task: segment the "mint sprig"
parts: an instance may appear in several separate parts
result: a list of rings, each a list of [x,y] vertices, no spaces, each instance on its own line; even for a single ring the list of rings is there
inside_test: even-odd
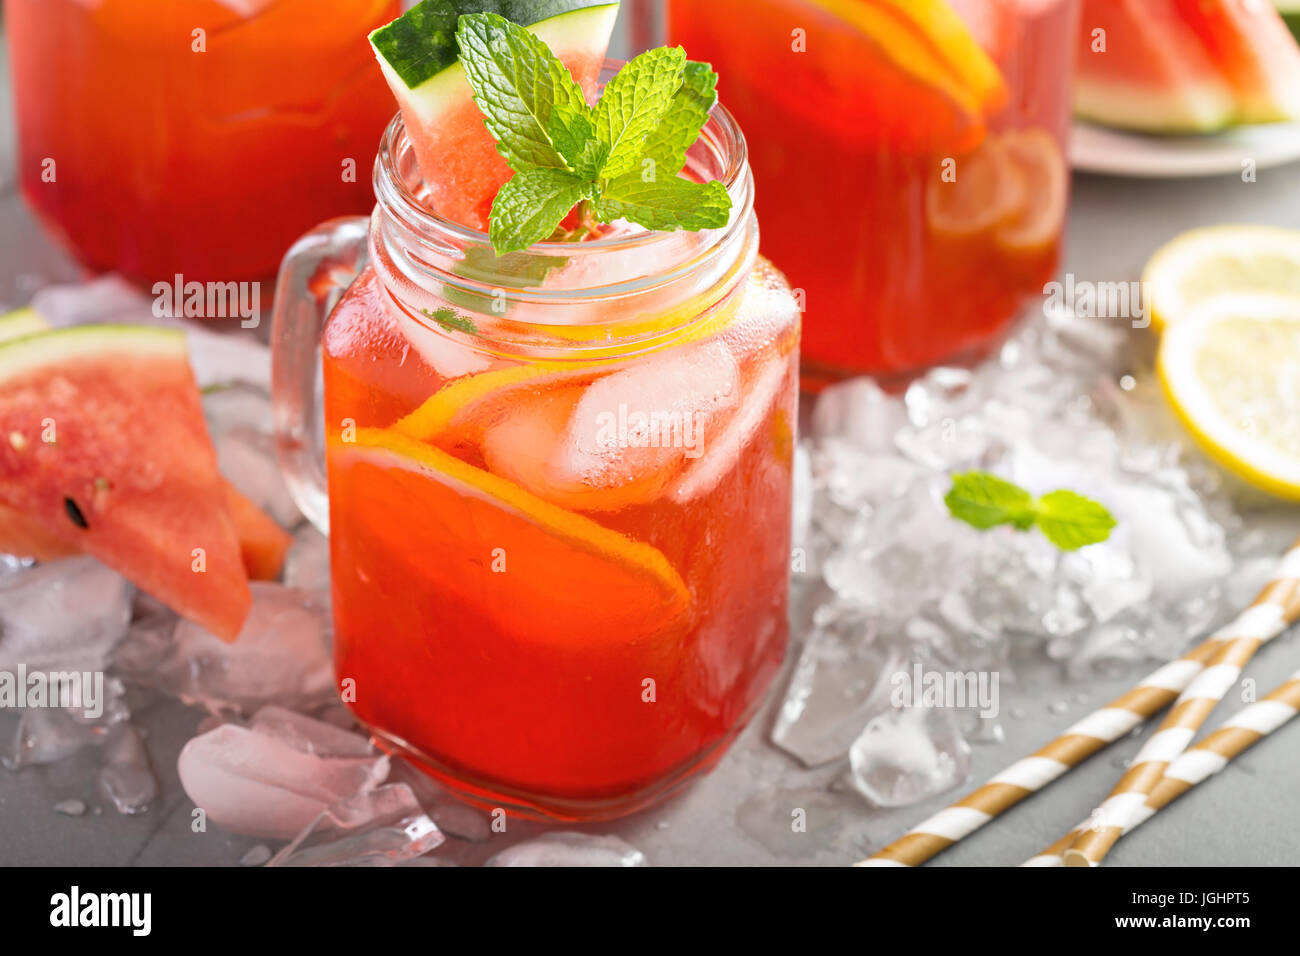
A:
[[[1106,540],[1117,523],[1109,511],[1098,502],[1068,490],[1058,490],[1036,498],[1018,485],[986,472],[971,471],[954,475],[952,487],[943,500],[953,516],[981,530],[1003,525],[1010,525],[1024,532],[1036,525],[1055,546],[1063,550],[1072,550]]]
[[[689,147],[695,142],[716,100],[716,76],[707,64],[688,62],[681,48],[658,48],[641,54],[625,65],[606,86],[595,108],[589,107],[574,79],[545,43],[525,29],[493,13],[460,16],[457,33],[463,63],[478,106],[502,156],[516,175],[499,190],[491,211],[489,237],[498,256],[524,249],[551,236],[576,203],[586,201],[595,220],[607,223],[621,218],[654,230],[722,228],[729,220],[732,200],[721,182],[698,183],[680,177]]]

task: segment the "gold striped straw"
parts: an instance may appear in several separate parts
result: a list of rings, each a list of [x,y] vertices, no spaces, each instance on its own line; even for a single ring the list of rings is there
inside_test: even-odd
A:
[[[1281,686],[1259,701],[1244,708],[1201,741],[1176,758],[1170,765],[1141,808],[1126,823],[1122,834],[1126,835],[1190,789],[1221,771],[1230,761],[1291,720],[1300,712],[1300,671],[1297,671]],[[1092,825],[1091,817],[1054,844],[1022,865],[1028,867],[1059,867],[1065,865],[1064,855],[1078,836]]]
[[[1168,766],[1186,750],[1207,718],[1240,677],[1243,669],[1260,647],[1287,629],[1287,606],[1297,601],[1297,581],[1271,581],[1248,608],[1216,634],[1224,641],[1209,662],[1182,693],[1155,733],[1148,739],[1105,801],[1092,813],[1093,824],[1080,833],[1064,855],[1066,866],[1096,866],[1101,862],[1134,816],[1140,814],[1152,790],[1162,779]]]
[[[1068,728],[1063,734],[1028,757],[1019,760],[961,800],[922,823],[856,866],[915,866],[921,864],[972,833],[1031,794],[1037,792],[1098,751],[1111,744],[1173,703],[1228,642],[1227,629],[1217,632],[1200,645],[1148,675],[1131,690]],[[1262,602],[1282,608],[1283,628],[1300,617],[1300,540],[1296,541],[1276,568],[1269,583],[1252,604],[1252,609]],[[1274,614],[1270,611],[1260,611],[1261,618]]]

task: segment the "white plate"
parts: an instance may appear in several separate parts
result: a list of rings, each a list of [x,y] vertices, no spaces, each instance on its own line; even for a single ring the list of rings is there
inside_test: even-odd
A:
[[[1258,170],[1300,160],[1300,123],[1244,126],[1209,135],[1151,136],[1076,122],[1072,131],[1071,163],[1078,171],[1123,176],[1158,178],[1196,177],[1241,172],[1244,160],[1253,159]]]

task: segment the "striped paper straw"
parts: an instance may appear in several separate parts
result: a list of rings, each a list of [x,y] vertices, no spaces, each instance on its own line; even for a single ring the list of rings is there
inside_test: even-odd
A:
[[[1027,758],[1018,761],[950,807],[934,815],[857,866],[918,866],[972,833],[1031,794],[1039,790],[1173,703],[1226,643],[1225,631],[1219,631],[1178,659],[1159,668],[1130,691],[1071,726],[1063,734]],[[1300,618],[1300,539],[1282,559],[1269,582],[1252,605],[1273,604],[1282,608],[1285,624]]]
[[[1281,686],[1259,701],[1244,708],[1221,727],[1179,756],[1172,762],[1139,811],[1127,820],[1122,833],[1126,835],[1190,789],[1221,771],[1230,761],[1291,720],[1300,712],[1300,671],[1297,671]],[[1060,840],[1022,865],[1034,867],[1059,867],[1065,865],[1064,855],[1078,836],[1092,825],[1092,818],[1082,823]]]
[[[1094,823],[1079,834],[1064,855],[1066,866],[1097,866],[1124,831],[1129,821],[1141,813],[1149,795],[1163,777],[1168,766],[1186,750],[1207,718],[1240,677],[1242,670],[1259,648],[1288,628],[1287,607],[1296,600],[1297,581],[1270,582],[1250,606],[1216,634],[1224,641],[1209,662],[1182,693],[1155,733],[1148,739],[1108,797],[1093,814]]]

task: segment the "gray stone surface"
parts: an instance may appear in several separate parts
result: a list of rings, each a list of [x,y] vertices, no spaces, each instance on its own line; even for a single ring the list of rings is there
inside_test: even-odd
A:
[[[716,771],[661,808],[595,830],[616,833],[645,852],[651,864],[841,865],[860,858],[1118,694],[1150,668],[1138,666],[1122,677],[1063,686],[1055,666],[1020,667],[1018,684],[1003,688],[1004,715],[1005,742],[975,746],[973,775],[966,785],[928,803],[891,812],[873,810],[846,788],[833,789],[844,769],[805,771],[766,744],[775,696]],[[176,754],[200,721],[200,715],[171,702],[137,714],[163,796],[148,813],[122,817],[93,790],[95,752],[52,766],[0,772],[0,864],[169,865],[234,865],[262,840],[190,829],[191,806],[176,779]],[[1300,165],[1261,172],[1253,185],[1234,177],[1157,183],[1076,176],[1066,268],[1084,280],[1134,279],[1153,248],[1175,233],[1194,226],[1233,221],[1300,225]],[[1300,854],[1300,725],[1268,740],[1119,845],[1109,859],[1115,865],[1292,865]],[[938,859],[942,865],[1013,865],[1023,861],[1084,817],[1107,791],[1141,742],[1136,738],[1123,741]],[[79,271],[41,235],[14,192],[10,98],[0,89],[0,307],[22,304],[35,282],[67,281]],[[1292,632],[1262,651],[1249,671],[1263,689],[1271,687],[1300,665],[1300,639]],[[466,863],[486,857],[531,828],[520,823],[508,834],[464,851]],[[91,809],[79,818],[57,813],[55,803],[83,799]],[[808,834],[790,834],[790,812],[800,806],[809,814]],[[1293,509],[1259,516],[1261,523],[1300,525]],[[11,739],[17,720],[0,712],[0,741]]]

